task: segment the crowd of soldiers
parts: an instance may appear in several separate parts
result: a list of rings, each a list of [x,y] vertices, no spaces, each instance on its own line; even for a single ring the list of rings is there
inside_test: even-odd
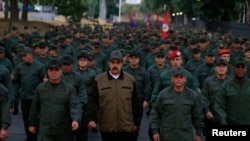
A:
[[[98,100],[103,99],[102,91],[110,87],[100,89],[99,83],[103,81],[107,83],[101,76],[104,72],[108,72],[114,66],[114,71],[119,68],[113,60],[121,60],[123,71],[134,79],[135,84],[137,109],[133,110],[135,124],[133,128],[134,136],[131,140],[136,141],[143,114],[143,109],[148,108],[149,124],[149,138],[154,141],[167,140],[183,141],[192,139],[193,132],[192,127],[196,128],[196,141],[200,140],[201,133],[206,135],[206,125],[235,124],[250,124],[250,115],[248,113],[250,106],[247,101],[250,93],[249,89],[250,45],[248,39],[240,37],[234,37],[231,33],[223,34],[201,30],[195,30],[189,29],[189,31],[170,30],[166,38],[161,38],[160,30],[140,28],[131,29],[128,25],[117,25],[110,29],[104,29],[100,26],[90,27],[91,26],[77,27],[63,25],[59,26],[50,26],[47,32],[43,35],[39,32],[38,27],[34,26],[30,29],[27,25],[20,29],[12,26],[11,31],[3,30],[0,42],[0,89],[1,121],[0,140],[4,140],[7,136],[7,130],[11,123],[10,117],[20,113],[17,107],[21,106],[25,132],[27,137],[26,141],[36,141],[39,137],[44,140],[77,141],[87,141],[88,127],[96,131],[96,125],[101,124],[101,132],[103,136],[109,136],[103,131],[117,132],[124,127],[116,129],[106,129],[111,127],[97,122],[101,119],[92,119],[93,111],[100,112],[97,105],[89,102],[96,102],[94,92],[100,95]],[[184,97],[176,97],[170,94],[184,94]],[[111,72],[111,76],[115,78],[120,72],[116,74]],[[47,136],[47,133],[59,136],[53,137]],[[131,101],[134,109],[134,99],[126,99]],[[118,89],[126,94],[125,89]],[[180,130],[187,127],[188,131]],[[127,137],[119,133],[118,136]],[[113,125],[110,121],[105,121]],[[107,106],[106,102],[103,106]]]

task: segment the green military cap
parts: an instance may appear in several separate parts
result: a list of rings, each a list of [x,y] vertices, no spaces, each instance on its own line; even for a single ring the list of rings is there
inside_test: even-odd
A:
[[[62,67],[62,64],[60,60],[58,59],[53,59],[49,61],[48,64],[47,68],[49,69],[50,68],[58,68],[58,69]]]
[[[221,64],[225,65],[229,65],[228,64],[224,59],[220,59],[216,62],[216,66]]]
[[[137,53],[139,52],[134,50],[130,52],[129,57],[134,57],[132,56],[139,57],[140,57],[139,53]]]
[[[18,43],[17,50],[19,52],[20,52],[24,49],[25,45],[21,43],[19,45]]]
[[[50,45],[49,48],[49,50],[57,50],[57,46],[55,45]]]
[[[157,57],[165,57],[166,55],[163,51],[160,51],[154,55]]]
[[[80,52],[77,56],[78,61],[80,58],[85,58],[89,59],[89,54],[87,52],[83,51],[84,52]]]
[[[64,36],[60,36],[62,37],[59,37],[58,41],[61,43],[65,41],[65,37]]]
[[[242,57],[237,57],[234,61],[234,66],[239,65],[239,64],[246,65],[246,62],[244,58]]]
[[[126,50],[124,49],[119,49],[123,56],[126,54]]]
[[[70,55],[64,55],[61,59],[61,63],[64,64],[73,64],[74,62],[73,57]]]
[[[207,52],[206,50],[206,56],[215,56],[215,54],[212,50],[208,50]]]
[[[153,49],[159,47],[159,44],[156,42],[151,42],[149,45],[151,49]]]
[[[8,35],[9,33],[9,31],[5,30],[3,31],[3,35]]]
[[[248,47],[243,51],[245,52],[250,51],[250,46],[248,44]]]
[[[40,41],[38,45],[39,47],[40,48],[44,48],[48,46],[46,42],[42,41],[41,42]]]
[[[143,39],[142,42],[144,44],[148,44],[149,43],[149,39]]]
[[[100,48],[101,44],[100,42],[95,42],[91,44],[93,45],[92,46],[96,48]]]
[[[111,52],[109,58],[109,60],[114,60],[112,59],[121,60],[123,59],[123,56],[120,50],[115,50]]]
[[[88,60],[94,60],[95,59],[95,55],[92,53],[88,53]]]
[[[2,46],[0,46],[0,53],[5,53],[5,48]]]
[[[25,56],[27,54],[33,54],[33,50],[29,47],[24,47],[21,53],[20,54],[21,56]]]
[[[187,76],[185,74],[185,69],[181,66],[179,66],[177,67],[176,68],[172,70],[172,76],[179,75]]]
[[[200,53],[200,49],[198,48],[194,48],[192,51],[193,55],[194,54]]]

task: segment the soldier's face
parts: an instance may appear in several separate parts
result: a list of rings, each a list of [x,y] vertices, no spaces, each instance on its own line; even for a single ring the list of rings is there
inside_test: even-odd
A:
[[[157,56],[155,59],[156,64],[161,65],[165,64],[165,62],[166,60],[164,56]]]
[[[172,75],[172,80],[174,87],[183,87],[185,85],[186,81],[186,77],[183,75],[174,75],[173,77]]]
[[[88,59],[83,57],[81,58],[79,58],[78,63],[78,64],[80,67],[84,67],[88,66]]]
[[[68,73],[72,72],[73,68],[73,64],[71,64],[63,63],[62,66],[63,73]]]
[[[234,73],[235,77],[240,78],[244,78],[246,75],[247,69],[246,65],[241,64],[237,64],[239,65],[234,66]]]
[[[116,75],[120,74],[120,73],[122,66],[122,60],[113,59],[109,61],[109,67],[112,74]]]
[[[230,60],[230,54],[222,54],[221,57],[221,59],[225,60],[227,62],[231,61]]]
[[[221,64],[220,64],[216,66],[215,69],[216,73],[220,75],[225,75],[227,72],[227,67],[228,69],[227,65]]]
[[[130,58],[129,56],[129,61],[130,65],[138,65],[140,60],[139,57],[135,56],[131,56]]]
[[[176,57],[171,60],[170,61],[171,67],[175,67],[174,68],[178,66],[181,66],[183,62],[181,55],[180,57]]]
[[[50,68],[49,68],[47,72],[49,77],[49,80],[54,81],[60,80],[62,75],[62,69],[60,68],[61,69],[57,68],[52,68],[54,67]]]

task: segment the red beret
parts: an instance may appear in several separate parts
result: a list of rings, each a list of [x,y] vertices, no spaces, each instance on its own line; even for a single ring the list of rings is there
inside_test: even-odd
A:
[[[230,53],[230,49],[223,49],[219,51],[219,55],[225,54],[229,54]]]
[[[175,58],[176,57],[178,57],[182,55],[182,54],[178,49],[177,51],[173,51],[168,57],[170,61],[171,60]]]

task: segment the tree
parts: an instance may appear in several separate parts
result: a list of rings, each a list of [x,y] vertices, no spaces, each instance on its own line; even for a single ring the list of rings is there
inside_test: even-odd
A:
[[[23,6],[21,18],[23,21],[27,21],[28,19],[28,0],[23,0]]]
[[[82,1],[76,0],[71,0],[65,1],[66,0],[62,1],[61,2],[58,6],[58,13],[66,17],[67,22],[71,25],[75,25],[75,26],[80,24],[81,22],[82,16],[83,18],[83,13],[85,10],[85,6],[84,6]]]
[[[19,1],[15,0],[10,0],[11,10],[11,16],[10,17],[12,21],[16,21],[19,20],[19,9],[17,3]]]

